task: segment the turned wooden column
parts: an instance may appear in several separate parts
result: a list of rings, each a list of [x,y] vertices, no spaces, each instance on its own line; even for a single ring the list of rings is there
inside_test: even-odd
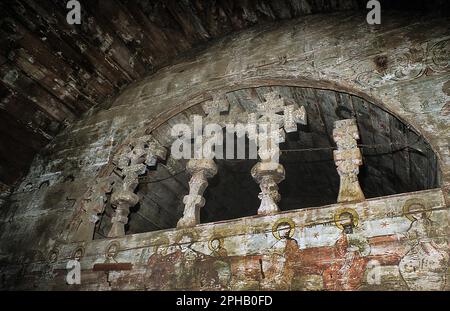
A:
[[[249,139],[253,139],[257,142],[260,161],[251,169],[251,175],[259,185],[261,190],[258,196],[261,201],[260,205],[258,209],[258,214],[266,215],[275,213],[279,211],[278,204],[281,198],[278,189],[278,184],[285,179],[285,169],[279,162],[279,143],[284,142],[285,136],[285,132],[293,132],[297,131],[297,123],[306,124],[306,112],[304,107],[297,108],[295,105],[285,105],[284,99],[274,92],[270,92],[265,95],[265,101],[257,105],[257,112],[249,114],[248,121],[249,125],[257,130],[251,135],[249,135]]]
[[[281,198],[281,196],[278,191],[278,184],[285,179],[285,172],[284,168],[281,164],[277,163],[269,162],[259,162],[252,168],[251,173],[252,176],[259,185],[261,190],[258,197],[261,201],[260,205],[258,209],[258,214],[266,215],[275,213],[279,211],[278,204]]]
[[[217,174],[217,167],[213,159],[191,159],[188,163],[186,169],[191,174],[191,178],[189,182],[189,194],[183,197],[183,203],[185,204],[183,217],[177,222],[177,228],[186,228],[195,226],[200,223],[200,210],[205,205],[205,201],[203,194],[208,185],[208,178],[211,178]]]
[[[114,208],[115,206],[115,211],[114,215],[111,220],[112,224],[111,228],[108,234],[108,237],[116,237],[125,236],[125,226],[128,222],[129,208],[135,206],[139,201],[139,197],[133,192],[138,184],[138,179],[139,175],[145,173],[146,168],[144,164],[140,165],[135,165],[130,169],[124,170],[123,173],[125,176],[121,189],[117,192],[113,192],[111,199],[111,203]]]
[[[114,190],[111,197],[111,204],[115,209],[115,213],[111,220],[112,225],[107,237],[119,237],[125,235],[125,226],[128,222],[128,217],[131,207],[135,206],[139,201],[139,197],[134,192],[138,184],[138,180],[139,176],[145,173],[148,166],[155,166],[158,159],[166,159],[166,150],[150,136],[143,136],[127,146],[119,158],[118,168],[120,169],[123,177],[123,181],[119,188]]]
[[[357,141],[359,138],[358,128],[355,119],[345,119],[347,120],[336,121],[334,130],[333,131],[333,138],[337,145],[338,149],[333,152],[334,160],[336,164],[338,173],[340,177],[340,187],[337,202],[357,202],[365,200],[365,198],[358,180],[359,168],[362,164],[362,156],[360,150],[357,146]]]

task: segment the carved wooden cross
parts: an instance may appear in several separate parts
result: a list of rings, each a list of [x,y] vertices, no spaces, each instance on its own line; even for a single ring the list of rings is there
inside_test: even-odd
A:
[[[286,106],[283,98],[277,92],[270,92],[265,95],[265,101],[257,105],[257,112],[249,114],[248,121],[249,125],[254,127],[256,130],[248,136],[258,142],[258,155],[262,160],[252,168],[251,175],[260,186],[261,192],[258,197],[262,201],[257,214],[271,214],[279,211],[277,203],[280,201],[281,197],[278,191],[278,184],[285,179],[285,171],[283,166],[278,163],[279,155],[279,149],[278,144],[285,141],[285,132],[293,132],[297,130],[297,123],[303,124],[307,124],[306,111],[303,106],[296,109],[294,105],[290,105]]]
[[[277,92],[270,92],[265,95],[265,101],[257,104],[256,112],[248,114],[248,124],[257,130],[248,138],[257,140],[259,149],[259,155],[263,161],[278,159],[279,151],[278,144],[285,141],[285,133],[293,132],[297,131],[297,124],[307,124],[306,110],[302,105],[299,109],[292,105],[286,105],[284,100]]]
[[[206,102],[202,104],[202,107],[204,111],[207,116],[204,120],[205,124],[210,123],[214,123],[222,125],[221,123],[221,119],[220,117],[221,113],[228,112],[230,108],[230,106],[224,95],[214,94],[212,100]]]
[[[293,105],[285,105],[284,99],[277,93],[272,91],[265,95],[265,101],[258,103],[256,111],[257,112],[249,114],[249,119],[258,124],[265,123],[269,123],[278,125],[278,129],[284,129],[287,133],[297,131],[297,123],[303,124],[307,124],[306,111],[304,106],[297,108]]]
[[[147,135],[136,139],[127,146],[124,149],[119,155],[118,164],[123,180],[121,187],[112,193],[111,204],[116,207],[115,216],[111,219],[112,225],[107,237],[117,237],[125,235],[125,226],[128,221],[129,208],[135,205],[139,202],[139,197],[133,192],[138,184],[138,177],[146,172],[147,167],[151,167],[156,165],[158,160],[166,159],[166,149],[159,144],[153,137]]]
[[[359,168],[362,164],[362,156],[360,150],[357,146],[357,141],[359,138],[358,128],[355,119],[345,119],[347,120],[336,121],[334,130],[333,131],[333,138],[337,145],[338,149],[334,151],[334,158],[340,178],[340,186],[338,198],[337,202],[354,202],[363,201],[365,198],[358,180]]]

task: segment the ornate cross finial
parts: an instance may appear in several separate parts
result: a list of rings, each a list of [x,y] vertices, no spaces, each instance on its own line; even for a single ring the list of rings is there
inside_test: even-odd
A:
[[[255,139],[258,143],[258,155],[262,160],[252,168],[251,175],[260,186],[261,192],[259,196],[261,203],[257,214],[271,214],[279,211],[277,204],[281,198],[278,192],[278,184],[285,179],[285,172],[284,168],[278,161],[280,150],[278,144],[285,141],[285,132],[293,132],[297,130],[297,123],[306,124],[307,120],[306,115],[306,111],[304,107],[297,108],[293,105],[286,106],[283,98],[277,92],[270,92],[265,95],[265,101],[258,103],[256,112],[248,114],[248,124],[257,130],[249,135],[249,139]]]
[[[214,94],[212,95],[213,99],[202,104],[202,107],[204,111],[207,116],[205,119],[206,122],[220,124],[220,114],[225,112],[229,112],[230,106],[228,102],[223,94]]]
[[[158,160],[166,159],[166,149],[159,144],[153,137],[146,135],[136,139],[125,147],[119,155],[117,167],[121,170],[123,181],[120,188],[113,192],[111,199],[111,203],[116,209],[115,214],[111,221],[112,225],[107,237],[117,237],[125,235],[125,226],[128,221],[129,208],[135,205],[139,202],[139,197],[133,192],[138,184],[138,177],[146,172],[147,167],[155,166]]]
[[[334,151],[334,160],[336,164],[338,173],[340,176],[340,187],[339,191],[338,202],[354,202],[363,201],[365,198],[358,180],[359,168],[362,164],[362,156],[360,150],[357,146],[357,141],[359,138],[358,128],[355,119],[345,119],[347,120],[336,121],[334,130],[333,131],[333,138],[337,145],[338,149]]]
[[[183,198],[183,203],[185,204],[183,216],[177,223],[177,228],[183,228],[192,227],[200,223],[200,209],[205,205],[205,201],[203,194],[208,185],[208,178],[211,178],[217,174],[217,166],[212,158],[211,152],[213,151],[209,149],[204,150],[204,144],[215,137],[209,136],[203,132],[203,126],[217,124],[221,127],[225,126],[230,116],[229,114],[230,106],[223,93],[212,94],[213,99],[202,104],[202,108],[207,116],[204,119],[197,115],[191,115],[191,130],[194,135],[202,135],[200,143],[194,143],[194,154],[199,155],[198,158],[189,160],[186,167],[187,171],[191,174],[191,178],[189,182],[189,194]],[[214,146],[222,145],[223,140],[219,141],[215,141]],[[227,117],[220,115],[227,111]],[[202,133],[195,132],[202,130]],[[202,124],[196,123],[196,120]]]
[[[287,133],[297,131],[297,124],[307,124],[306,109],[302,106],[296,109],[295,105],[286,105],[284,100],[277,92],[270,92],[265,95],[265,101],[258,103],[256,112],[249,114],[249,119],[250,119],[258,124],[265,123],[273,124],[278,126],[278,130],[284,128]]]
[[[286,105],[284,100],[277,92],[270,92],[265,95],[265,101],[257,104],[256,112],[248,114],[248,124],[257,130],[254,133],[249,135],[249,139],[253,139],[257,141],[259,146],[258,151],[260,158],[264,161],[278,159],[279,151],[278,144],[285,141],[285,132],[295,132],[297,129],[297,124],[307,124],[306,111],[304,107],[297,108],[293,105]]]

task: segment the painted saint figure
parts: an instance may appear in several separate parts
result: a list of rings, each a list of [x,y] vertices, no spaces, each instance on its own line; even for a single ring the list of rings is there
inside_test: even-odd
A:
[[[208,246],[211,251],[210,255],[204,257],[204,261],[202,262],[202,266],[199,272],[199,278],[202,290],[229,290],[229,284],[231,280],[231,265],[227,253],[227,251],[224,246],[224,241],[223,237],[213,236],[208,243]]]
[[[272,234],[278,241],[273,245],[271,255],[262,257],[261,268],[264,277],[261,281],[261,286],[265,289],[289,290],[291,286],[291,281],[294,274],[294,270],[290,265],[290,257],[295,257],[295,253],[299,251],[298,242],[293,238],[295,231],[295,224],[291,219],[285,218],[281,218],[272,226]]]
[[[443,290],[446,282],[446,275],[449,257],[447,253],[430,238],[432,225],[430,218],[432,212],[427,212],[424,201],[411,199],[405,203],[404,210],[405,216],[412,221],[411,225],[406,235],[413,242],[410,250],[401,260],[399,266],[401,275],[411,290]]]
[[[167,254],[169,241],[167,238],[163,240],[157,241],[158,244],[154,246],[154,252],[149,258],[147,262],[147,271],[145,277],[146,289],[151,290],[168,290],[172,288],[174,282],[170,277],[175,274],[175,269],[172,263],[178,256],[178,254]]]
[[[271,255],[264,258],[263,270],[265,278],[262,283],[264,289],[271,289],[286,290],[311,288],[311,280],[314,280],[314,289],[337,290],[357,290],[362,283],[368,263],[372,260],[376,260],[382,265],[398,264],[400,257],[396,255],[388,254],[371,255],[371,240],[354,231],[358,224],[359,218],[355,210],[351,209],[344,209],[335,214],[335,224],[342,232],[333,246],[323,246],[300,249],[297,240],[293,239],[295,227],[293,220],[280,219],[274,226],[272,232],[278,241],[275,245]],[[389,243],[395,241],[396,237],[387,236],[376,242]],[[304,280],[309,276],[309,281]]]

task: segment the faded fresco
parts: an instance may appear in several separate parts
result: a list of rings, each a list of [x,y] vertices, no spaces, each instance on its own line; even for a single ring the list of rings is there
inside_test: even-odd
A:
[[[382,199],[343,205],[339,204],[319,209],[310,209],[268,216],[255,216],[218,224],[209,224],[193,228],[157,232],[127,237],[110,241],[94,241],[80,249],[74,245],[60,250],[58,263],[54,267],[63,266],[65,254],[79,257],[84,272],[88,275],[83,283],[74,288],[85,289],[194,290],[315,290],[338,291],[369,290],[448,290],[448,266],[449,260],[447,235],[448,221],[441,190],[430,190],[415,194],[398,195]],[[93,265],[104,263],[113,264],[103,284],[92,270]],[[75,289],[63,283],[63,273],[56,274],[52,289]],[[129,262],[133,268],[127,272],[113,267]],[[97,256],[103,246],[106,250],[104,257]],[[305,225],[314,213],[315,223]],[[99,276],[106,276],[104,271]]]
[[[413,214],[408,215],[411,225],[407,232],[401,237],[394,234],[381,237],[367,238],[358,231],[358,215],[354,209],[344,209],[335,216],[335,226],[341,231],[332,245],[302,249],[294,235],[296,228],[295,224],[290,218],[281,218],[273,224],[272,234],[276,241],[264,254],[250,254],[246,256],[229,256],[225,247],[223,238],[215,236],[208,242],[209,252],[204,253],[194,249],[195,236],[191,234],[180,235],[177,239],[178,244],[166,247],[157,246],[147,262],[146,285],[148,289],[164,290],[173,289],[233,290],[252,289],[281,290],[358,290],[363,283],[367,283],[367,270],[375,266],[398,266],[401,277],[409,288],[415,290],[442,290],[446,283],[446,273],[449,256],[442,246],[437,245],[429,235],[431,221],[420,202],[406,202],[405,211],[414,208]],[[385,247],[384,253],[371,253],[371,247]]]

